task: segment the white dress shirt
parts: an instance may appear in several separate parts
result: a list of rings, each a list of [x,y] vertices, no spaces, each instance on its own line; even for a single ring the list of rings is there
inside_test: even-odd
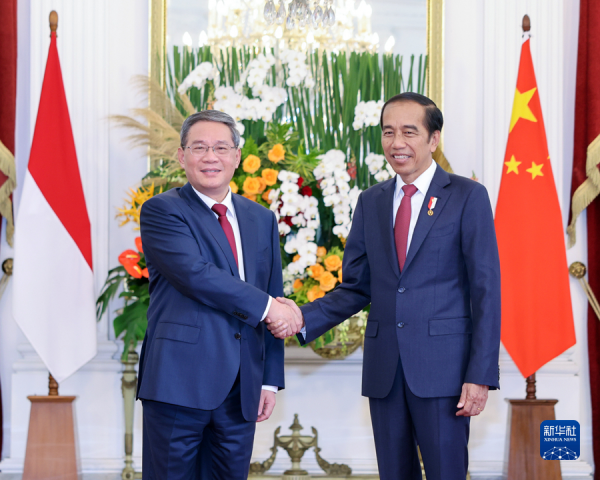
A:
[[[227,211],[226,216],[230,223],[234,234],[238,260],[238,269],[241,281],[245,281],[244,259],[240,231],[232,199],[232,193],[230,188],[227,194],[221,204],[227,206]],[[198,191],[194,187],[194,190],[201,200],[212,210],[213,205],[220,203]],[[273,299],[269,295],[268,303],[261,319],[262,322],[266,317],[271,305]],[[275,386],[263,385],[262,388],[276,393],[279,389]],[[218,219],[218,214],[213,211],[214,216]]]
[[[407,247],[407,253],[408,253],[412,238],[419,214],[426,197],[427,191],[429,188],[437,167],[436,162],[432,160],[431,164],[412,184],[417,187],[417,191],[411,198],[411,213],[408,236]],[[402,199],[404,195],[402,188],[406,184],[397,173],[395,190],[393,202],[393,228],[395,225],[396,215]]]

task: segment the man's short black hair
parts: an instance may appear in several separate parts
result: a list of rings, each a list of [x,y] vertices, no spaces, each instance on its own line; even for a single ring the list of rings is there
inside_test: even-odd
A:
[[[443,117],[442,113],[433,101],[426,96],[413,92],[406,92],[394,96],[386,101],[382,109],[380,119],[380,127],[383,128],[383,116],[385,109],[389,104],[405,102],[415,102],[425,107],[425,114],[424,123],[429,135],[429,140],[435,131],[441,131],[443,126]]]

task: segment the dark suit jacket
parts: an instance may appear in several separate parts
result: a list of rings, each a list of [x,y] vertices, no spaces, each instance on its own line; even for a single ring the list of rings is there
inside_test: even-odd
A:
[[[371,187],[360,195],[354,214],[352,227],[346,245],[343,262],[343,283],[324,297],[302,307],[309,342],[372,302],[365,333],[363,371],[363,395],[381,399],[391,391],[400,354],[407,383],[414,394],[420,397],[460,396],[463,382],[499,387],[500,302],[500,267],[492,211],[486,189],[475,181],[447,173],[438,166],[420,212],[402,274],[399,270],[393,234],[393,200],[396,178]],[[429,200],[431,196],[439,197],[432,216],[427,213]]]
[[[188,184],[153,197],[143,204],[140,221],[142,241],[150,276],[150,305],[148,311],[148,326],[141,353],[138,388],[138,398],[205,410],[216,409],[229,393],[239,372],[243,415],[247,421],[256,421],[262,384],[284,387],[283,341],[275,339],[260,321],[270,296],[283,296],[282,272],[277,222],[273,212],[235,193],[233,200],[241,235],[246,281],[241,280],[229,243],[215,215]]]

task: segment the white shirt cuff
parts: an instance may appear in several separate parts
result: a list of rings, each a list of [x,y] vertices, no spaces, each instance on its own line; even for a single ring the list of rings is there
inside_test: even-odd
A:
[[[278,387],[273,386],[269,385],[262,385],[262,390],[265,390],[273,392],[273,393],[277,393],[278,391]]]
[[[266,308],[260,321],[262,322],[266,318],[272,302],[273,300],[273,299],[270,295],[268,301]]]
[[[306,326],[302,327],[302,328],[299,333],[302,334],[304,341],[306,338]]]

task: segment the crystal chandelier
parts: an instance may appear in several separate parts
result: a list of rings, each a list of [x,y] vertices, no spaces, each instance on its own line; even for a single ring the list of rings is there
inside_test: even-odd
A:
[[[217,47],[240,46],[251,46],[281,49],[287,48],[308,51],[319,48],[329,51],[377,51],[379,42],[377,34],[371,32],[371,7],[366,0],[362,0],[358,3],[354,0],[209,0],[208,35],[204,37],[206,43]]]
[[[332,7],[333,0],[325,0],[324,8],[321,7],[319,0],[314,1],[314,11],[311,11],[309,0],[292,0],[286,17],[286,8],[283,0],[279,0],[279,6],[276,8],[273,0],[267,0],[265,5],[263,14],[267,25],[276,24],[281,25],[285,22],[286,30],[293,30],[298,24],[298,28],[309,26],[316,29],[320,27],[331,27],[336,24],[335,13]]]

